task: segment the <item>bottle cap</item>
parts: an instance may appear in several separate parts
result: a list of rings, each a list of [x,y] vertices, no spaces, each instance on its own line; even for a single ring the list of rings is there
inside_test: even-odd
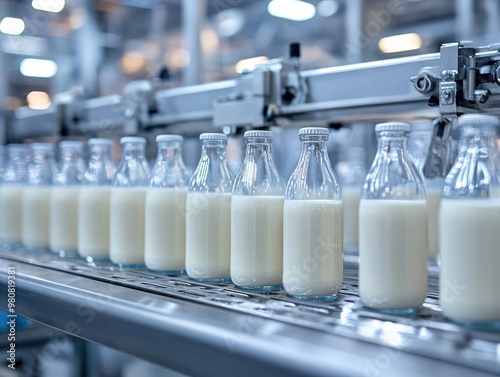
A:
[[[14,152],[26,152],[26,148],[27,149],[25,144],[9,144],[5,147],[7,147],[7,151],[9,152],[13,151]]]
[[[409,124],[400,122],[386,122],[388,123],[383,123],[377,124],[375,128],[375,132],[392,131],[410,132],[411,131],[411,127]]]
[[[68,148],[83,149],[84,145],[85,144],[81,141],[73,141],[67,140],[69,141],[61,141],[59,144],[59,148]]]
[[[179,135],[175,135],[165,134],[163,135],[158,135],[156,138],[156,142],[181,142],[183,141],[183,137]]]
[[[146,140],[144,137],[140,137],[128,136],[127,137],[123,137],[120,139],[120,143],[122,144],[129,143],[139,143],[146,144]]]
[[[29,146],[34,150],[47,151],[53,151],[54,149],[54,148],[53,144],[48,143],[36,142],[37,143],[33,143]]]
[[[227,135],[220,133],[202,133],[199,138],[199,140],[216,140],[227,141]]]
[[[482,114],[466,114],[458,117],[458,126],[490,126],[495,127],[500,125],[500,121],[498,117],[492,115]]]
[[[98,145],[107,146],[111,146],[114,144],[113,140],[104,138],[92,138],[88,140],[88,144],[89,146]]]
[[[273,138],[273,134],[271,131],[253,130],[249,130],[251,131],[246,131],[244,134],[244,138],[266,138],[271,139]]]
[[[320,135],[329,136],[329,132],[328,128],[318,127],[306,127],[299,129],[298,135],[300,136],[307,135]]]

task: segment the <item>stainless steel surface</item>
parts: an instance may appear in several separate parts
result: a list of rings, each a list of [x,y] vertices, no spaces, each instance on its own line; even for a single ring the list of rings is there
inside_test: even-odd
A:
[[[17,309],[20,314],[75,335],[118,349],[189,374],[218,375],[279,375],[416,376],[426,375],[459,376],[489,376],[500,372],[500,332],[477,331],[463,328],[442,319],[438,303],[436,270],[432,265],[428,297],[421,312],[410,316],[395,316],[370,311],[361,307],[357,294],[356,258],[346,255],[344,286],[338,299],[330,302],[305,302],[292,299],[282,292],[256,293],[235,289],[232,284],[201,284],[182,276],[177,277],[160,275],[143,270],[120,270],[109,264],[89,265],[78,259],[61,259],[51,254],[34,254],[20,251],[0,252],[1,295],[5,296],[5,276],[8,265],[15,265],[17,273]],[[456,287],[450,286],[450,292],[457,294]],[[7,303],[0,300],[0,307]]]

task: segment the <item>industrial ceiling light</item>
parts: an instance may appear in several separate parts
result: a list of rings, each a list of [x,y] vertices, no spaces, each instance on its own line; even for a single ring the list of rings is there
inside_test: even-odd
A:
[[[391,36],[380,39],[378,45],[380,49],[383,53],[394,53],[415,50],[422,48],[422,40],[419,34],[413,33],[406,33],[408,34],[403,34]]]
[[[51,104],[51,101],[49,96],[48,93],[41,91],[31,91],[27,96],[27,103],[29,108],[37,110],[44,110],[49,108]]]
[[[47,12],[58,13],[62,11],[65,5],[65,0],[33,0],[32,2],[32,6],[34,9]]]
[[[297,21],[304,21],[310,19],[314,17],[316,13],[316,9],[314,5],[304,1],[296,0],[272,0],[268,5],[268,12],[273,16],[290,20]]]
[[[37,59],[27,58],[22,61],[20,65],[20,71],[22,75],[29,77],[33,77],[48,78],[52,77],[56,74],[57,70],[57,65],[54,61],[50,60]]]
[[[8,17],[4,17],[0,23],[0,32],[1,32],[5,34],[15,35],[19,35],[23,32],[25,28],[25,24],[23,20],[18,18]]]
[[[241,60],[237,62],[235,66],[235,70],[237,73],[241,73],[245,71],[250,71],[254,70],[256,65],[260,63],[262,63],[269,60],[269,58],[265,56],[259,56],[255,57]]]

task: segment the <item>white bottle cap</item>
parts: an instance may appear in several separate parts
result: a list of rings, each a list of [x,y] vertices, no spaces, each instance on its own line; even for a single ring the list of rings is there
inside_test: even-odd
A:
[[[328,128],[318,127],[306,127],[299,129],[298,135],[300,136],[305,135],[322,135],[329,136],[329,130]]]
[[[410,132],[411,131],[411,127],[409,124],[400,122],[386,122],[388,123],[383,123],[377,124],[375,128],[375,132],[392,131]]]
[[[49,151],[53,151],[54,149],[54,145],[49,143],[37,142],[35,143],[33,143],[30,145],[33,150]]]
[[[68,148],[83,149],[84,145],[85,144],[81,141],[77,141],[68,140],[64,141],[61,141],[59,144],[59,148]]]
[[[88,146],[95,145],[111,146],[114,144],[113,140],[104,138],[92,138],[88,140]]]
[[[164,134],[162,135],[158,135],[156,138],[156,142],[183,142],[183,137],[179,135]]]
[[[8,144],[6,147],[8,152],[12,151],[21,152],[26,152],[27,149],[25,144]]]
[[[499,118],[493,115],[481,114],[466,114],[458,117],[458,126],[486,126],[495,127],[500,125],[500,121]]]
[[[219,133],[202,133],[199,138],[199,140],[216,140],[227,141],[227,137],[225,134]]]
[[[273,134],[271,131],[255,130],[249,130],[244,133],[244,138],[262,138],[273,139]]]
[[[144,137],[130,136],[126,136],[128,137],[123,137],[120,139],[120,143],[122,144],[127,143],[139,143],[146,144],[146,140]]]

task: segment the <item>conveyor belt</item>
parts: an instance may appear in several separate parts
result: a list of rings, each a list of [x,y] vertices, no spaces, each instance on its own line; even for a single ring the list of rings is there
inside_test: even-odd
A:
[[[0,258],[63,272],[82,277],[159,295],[223,309],[281,322],[340,336],[355,340],[392,348],[425,357],[490,373],[500,373],[500,332],[471,330],[443,320],[438,303],[438,288],[437,269],[430,265],[429,293],[421,311],[408,316],[400,316],[383,314],[363,308],[358,297],[356,257],[346,256],[344,274],[344,284],[338,299],[329,302],[296,300],[290,297],[283,291],[264,293],[250,292],[235,288],[233,284],[205,284],[193,281],[186,276],[170,276],[153,273],[146,270],[121,270],[109,263],[90,264],[80,259],[63,259],[49,253],[34,254],[23,250],[0,251]]]

